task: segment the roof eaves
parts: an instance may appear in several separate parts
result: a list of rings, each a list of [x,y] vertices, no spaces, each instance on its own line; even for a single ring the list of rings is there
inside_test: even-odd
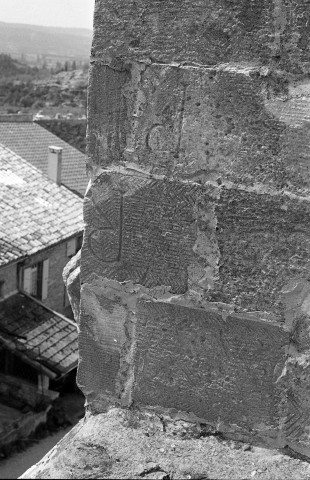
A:
[[[15,343],[4,336],[0,334],[0,342],[2,342],[5,346],[7,348],[17,356],[21,358],[24,361],[32,366],[37,370],[41,371],[45,374],[50,378],[53,379],[57,378],[58,374],[54,372],[41,363],[33,359],[26,355],[17,348]]]
[[[42,307],[46,310],[52,313],[56,316],[67,322],[67,323],[72,325],[76,327],[77,330],[77,324],[73,321],[69,319],[63,315],[48,307],[43,303],[39,300],[35,298],[23,291],[22,294],[26,297],[27,297]]]

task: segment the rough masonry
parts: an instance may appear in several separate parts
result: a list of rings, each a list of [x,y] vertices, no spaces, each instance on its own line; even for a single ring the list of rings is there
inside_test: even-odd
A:
[[[88,170],[91,180],[84,202],[85,234],[81,257],[81,297],[79,314],[80,356],[78,382],[86,396],[89,412],[103,413],[112,406],[147,408],[189,421],[205,423],[232,437],[292,449],[310,457],[310,275],[310,171],[310,1],[304,0],[97,0],[90,72],[88,126]],[[72,265],[68,282],[76,292],[77,276]]]

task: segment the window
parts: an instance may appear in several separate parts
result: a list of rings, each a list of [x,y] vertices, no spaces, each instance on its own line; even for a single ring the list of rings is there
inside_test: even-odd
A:
[[[67,256],[70,257],[75,255],[80,249],[82,245],[83,237],[82,235],[79,236],[69,240],[67,243]]]
[[[43,300],[47,298],[48,290],[48,279],[49,259],[36,263],[31,266],[24,269],[23,271],[22,288],[25,292],[34,297]]]
[[[76,253],[81,249],[83,241],[83,235],[81,235],[77,237]]]

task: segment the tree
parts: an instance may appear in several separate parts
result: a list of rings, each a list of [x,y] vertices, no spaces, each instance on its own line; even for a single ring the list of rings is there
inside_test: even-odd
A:
[[[55,73],[58,73],[62,71],[63,69],[62,65],[58,60],[55,67]]]
[[[89,68],[89,64],[88,62],[84,62],[83,67],[83,72],[86,73],[88,72]]]
[[[20,100],[20,105],[23,107],[31,107],[33,103],[33,100],[30,95],[25,95],[27,96],[23,96]]]

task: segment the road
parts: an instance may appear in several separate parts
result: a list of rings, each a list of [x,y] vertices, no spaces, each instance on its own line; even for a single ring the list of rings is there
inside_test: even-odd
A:
[[[24,451],[13,455],[7,459],[0,461],[0,479],[16,479],[20,476],[29,468],[39,461],[48,451],[52,449],[55,444],[63,438],[63,436],[71,430],[72,426],[69,427],[69,428],[61,430],[55,434],[48,437],[42,439],[36,444],[31,446]]]
[[[0,479],[16,479],[37,462],[48,452],[53,448],[55,444],[61,440],[65,434],[69,432],[84,414],[84,398],[81,393],[67,393],[61,399],[61,403],[64,411],[72,424],[71,426],[43,439],[39,440],[38,443],[28,447],[25,451],[14,454],[10,457],[4,460],[0,460]]]

